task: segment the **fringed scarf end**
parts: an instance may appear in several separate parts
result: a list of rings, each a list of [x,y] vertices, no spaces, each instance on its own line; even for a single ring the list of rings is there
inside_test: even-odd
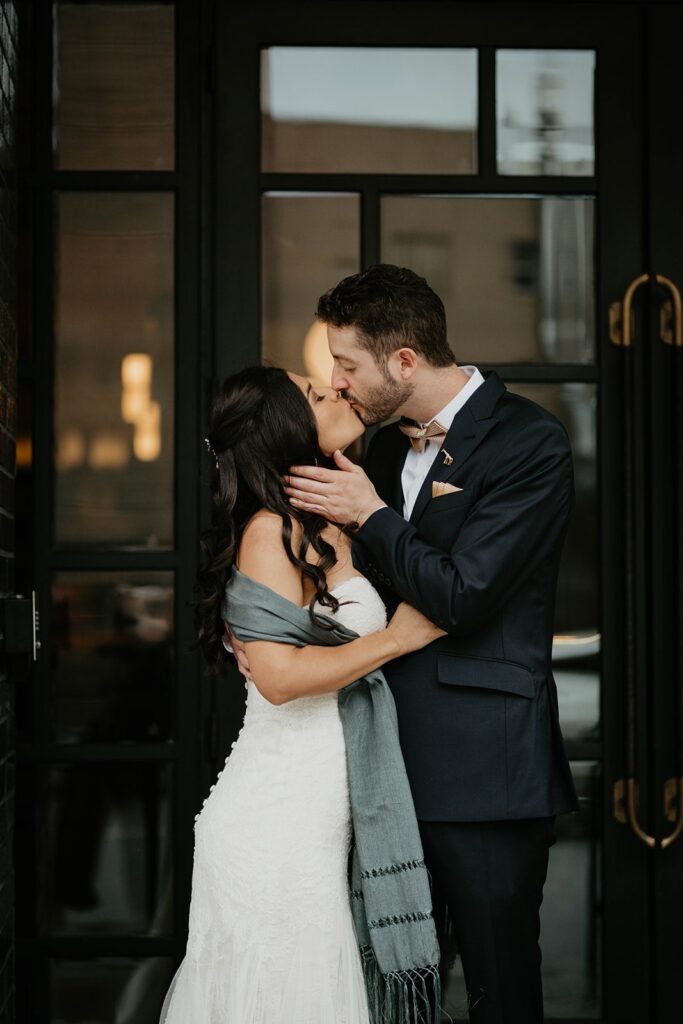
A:
[[[381,974],[372,946],[362,946],[361,955],[371,1024],[440,1024],[441,985],[438,964],[430,965],[424,968]]]

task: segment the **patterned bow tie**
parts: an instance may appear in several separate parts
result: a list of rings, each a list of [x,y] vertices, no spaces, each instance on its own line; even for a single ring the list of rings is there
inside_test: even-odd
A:
[[[411,445],[415,451],[420,452],[424,451],[426,440],[439,440],[443,443],[443,439],[447,434],[447,430],[436,420],[431,421],[428,425],[422,427],[414,421],[404,418],[399,421],[399,428],[405,435],[409,437]]]

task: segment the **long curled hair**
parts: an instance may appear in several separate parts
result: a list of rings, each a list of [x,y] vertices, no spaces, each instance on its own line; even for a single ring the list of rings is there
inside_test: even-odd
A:
[[[213,506],[210,526],[200,534],[200,564],[194,590],[195,625],[198,638],[188,649],[201,648],[210,672],[217,674],[230,658],[222,643],[225,628],[220,614],[225,585],[231,575],[245,526],[257,511],[264,508],[282,517],[282,542],[289,560],[316,586],[309,605],[309,614],[320,625],[326,625],[314,613],[315,600],[337,612],[340,604],[328,589],[326,573],[336,562],[335,549],[321,537],[328,520],[321,516],[297,510],[288,504],[280,478],[294,465],[332,465],[320,450],[315,417],[306,397],[283,369],[254,365],[227,378],[211,403],[208,439],[217,456],[211,483]],[[292,518],[303,527],[297,551],[292,546]],[[305,557],[309,547],[320,557],[315,565]]]

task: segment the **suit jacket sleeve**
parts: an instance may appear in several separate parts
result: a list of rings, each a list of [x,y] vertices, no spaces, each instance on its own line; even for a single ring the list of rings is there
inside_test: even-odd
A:
[[[448,552],[422,541],[417,529],[392,508],[377,510],[355,534],[353,545],[354,563],[370,578],[384,583],[452,635],[462,635],[482,627],[507,603],[517,589],[556,548],[563,539],[574,497],[571,449],[563,426],[558,422],[540,418],[520,428],[488,467],[481,495],[471,507]]]

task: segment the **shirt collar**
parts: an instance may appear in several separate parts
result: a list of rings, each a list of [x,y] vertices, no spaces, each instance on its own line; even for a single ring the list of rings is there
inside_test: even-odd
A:
[[[464,365],[459,367],[469,378],[467,382],[461,389],[433,418],[448,430],[451,426],[455,416],[466,403],[474,392],[485,380],[478,368],[472,365]]]

